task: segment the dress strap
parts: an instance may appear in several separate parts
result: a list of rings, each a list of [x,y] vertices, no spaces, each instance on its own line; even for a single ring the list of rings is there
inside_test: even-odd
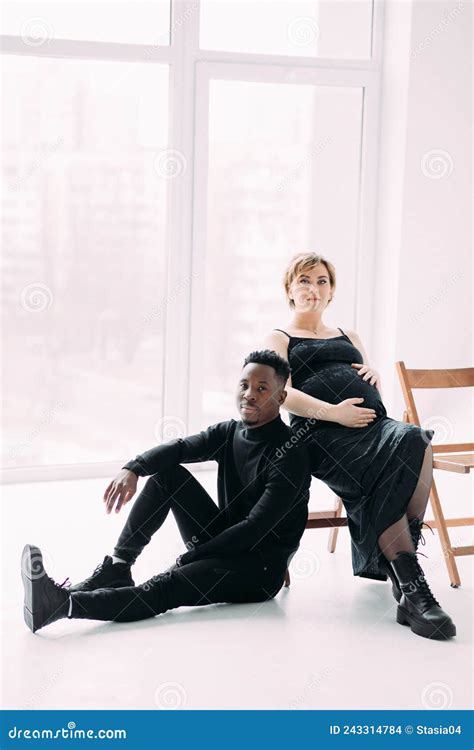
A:
[[[285,334],[290,339],[291,337],[287,332],[281,329],[275,328],[277,329],[272,329],[278,331],[279,331]]]
[[[342,334],[343,335],[345,336],[346,335],[344,331],[339,327],[338,326],[338,330],[340,330]]]

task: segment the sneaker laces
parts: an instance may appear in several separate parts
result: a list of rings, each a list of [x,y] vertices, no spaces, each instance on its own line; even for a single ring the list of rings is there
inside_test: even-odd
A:
[[[105,560],[104,560],[96,566],[91,576],[86,579],[86,581],[91,581],[94,577],[102,572],[106,563]]]
[[[96,576],[100,574],[102,571],[104,567],[104,562],[98,564],[91,575],[85,579],[82,583],[82,585],[86,585],[92,582]],[[69,583],[70,587],[71,583]],[[68,580],[67,578],[66,581]]]
[[[94,570],[90,578],[93,578],[94,576],[102,571],[104,567],[104,562],[100,563],[99,563]]]
[[[70,580],[68,576],[60,585],[58,582],[54,581],[54,579],[49,576],[48,577],[49,581],[53,584],[58,588],[64,589],[68,589],[71,585],[71,581]]]

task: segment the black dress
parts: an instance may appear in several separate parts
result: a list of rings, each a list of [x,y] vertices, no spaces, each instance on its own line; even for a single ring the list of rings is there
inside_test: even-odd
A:
[[[309,449],[312,475],[326,483],[344,502],[352,544],[352,562],[354,575],[386,581],[386,575],[379,566],[380,551],[377,542],[379,535],[404,515],[419,478],[426,448],[434,434],[432,430],[427,430],[389,418],[377,388],[362,378],[351,363],[363,363],[363,356],[341,329],[341,335],[330,339],[318,339],[289,336],[288,354],[293,388],[334,405],[348,398],[363,397],[362,407],[375,409],[377,417],[368,427],[350,428],[337,423],[300,417],[290,413],[290,423],[293,430]]]

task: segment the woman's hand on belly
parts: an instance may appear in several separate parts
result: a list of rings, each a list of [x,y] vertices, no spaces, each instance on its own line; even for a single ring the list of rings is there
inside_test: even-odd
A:
[[[327,421],[336,422],[344,426],[354,428],[361,428],[366,427],[376,419],[377,415],[374,409],[360,406],[364,402],[364,398],[350,398],[343,401],[338,404],[329,406],[326,414],[323,418]]]
[[[356,363],[352,363],[351,367],[357,370],[357,374],[365,381],[367,381],[372,385],[378,388],[380,381],[380,377],[379,373],[368,365]]]

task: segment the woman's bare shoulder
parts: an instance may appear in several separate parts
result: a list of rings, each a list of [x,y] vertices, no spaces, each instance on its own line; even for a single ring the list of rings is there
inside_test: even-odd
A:
[[[343,330],[346,335],[352,340],[360,340],[360,338],[356,331],[353,329],[347,328],[343,328],[339,330]]]
[[[288,358],[289,340],[288,336],[282,331],[273,330],[267,334],[267,335],[264,339],[264,347],[271,350],[275,351],[281,356],[286,359]]]
[[[280,328],[274,328],[267,334],[267,338],[278,340],[283,340],[287,341],[291,335],[291,333],[288,333],[288,328],[282,327]]]

